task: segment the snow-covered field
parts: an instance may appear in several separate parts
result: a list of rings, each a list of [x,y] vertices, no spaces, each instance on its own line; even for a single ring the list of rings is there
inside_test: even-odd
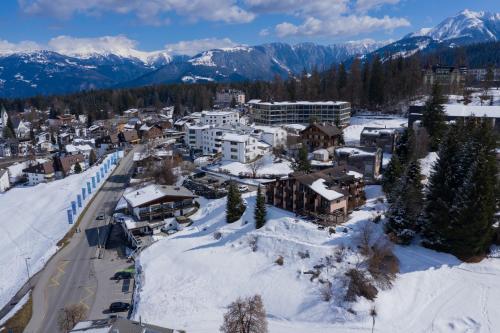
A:
[[[258,168],[257,172],[257,176],[268,175],[287,175],[293,171],[291,167],[291,162],[285,159],[281,159],[281,162],[275,162],[275,156],[271,154],[267,154],[262,157],[262,166]],[[252,170],[249,164],[231,161],[222,161],[222,165],[213,166],[208,169],[219,172],[223,170],[228,172],[232,175],[237,176],[241,173],[252,173]]]
[[[253,211],[255,203],[255,193],[248,193],[244,197],[248,207],[241,220],[229,225],[224,222],[225,198],[216,200],[203,200],[200,211],[193,216],[194,223],[191,227],[157,243],[143,251],[137,264],[142,270],[136,297],[135,319],[196,333],[217,332],[228,304],[240,296],[248,296],[257,293],[262,296],[267,313],[270,333],[371,332],[372,322],[369,312],[374,305],[377,312],[375,332],[493,332],[500,327],[500,259],[486,259],[478,264],[464,264],[451,255],[440,253],[417,246],[404,247],[396,246],[395,252],[399,259],[401,271],[391,290],[381,290],[373,303],[362,299],[353,304],[343,301],[345,271],[361,261],[356,251],[348,250],[344,261],[322,271],[321,278],[333,281],[334,298],[329,302],[322,300],[321,285],[316,278],[312,283],[305,272],[322,263],[342,244],[354,250],[359,239],[359,230],[369,222],[376,237],[384,237],[379,226],[368,221],[385,209],[379,186],[367,186],[367,204],[353,213],[345,226],[338,227],[336,233],[332,235],[310,223],[296,218],[292,213],[272,207],[268,207],[268,222],[263,229],[253,230]],[[283,267],[275,263],[278,256],[284,257]]]
[[[406,118],[394,116],[353,116],[350,120],[350,126],[344,129],[344,139],[347,144],[359,144],[360,139],[360,135],[364,127],[374,127],[389,128],[406,127],[408,123],[408,119]]]
[[[31,275],[37,272],[44,266],[46,261],[56,252],[57,248],[56,244],[67,232],[70,228],[67,219],[67,211],[72,201],[76,200],[76,195],[81,192],[81,188],[86,186],[86,181],[99,170],[99,166],[95,166],[82,173],[73,175],[63,179],[44,184],[40,184],[32,187],[18,187],[0,194],[0,265],[5,271],[0,275],[0,307],[4,306],[27,280],[27,274],[25,262],[25,258],[29,258],[29,267]],[[104,182],[102,181],[96,185],[101,186]],[[106,177],[112,172],[108,172]]]

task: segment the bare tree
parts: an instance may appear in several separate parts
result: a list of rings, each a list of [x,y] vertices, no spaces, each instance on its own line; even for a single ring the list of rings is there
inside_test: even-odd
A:
[[[253,161],[248,164],[248,166],[250,169],[252,173],[252,177],[255,178],[257,178],[258,169],[259,171],[264,165],[264,161],[262,157],[258,157]]]
[[[228,333],[266,333],[268,332],[266,315],[262,299],[260,295],[257,295],[243,299],[239,298],[234,302],[229,305],[227,313],[224,316],[224,322],[220,329],[221,332]]]
[[[81,304],[73,304],[65,307],[66,308],[61,309],[58,318],[58,325],[61,331],[66,332],[71,331],[78,322],[86,318],[86,311],[85,307]]]

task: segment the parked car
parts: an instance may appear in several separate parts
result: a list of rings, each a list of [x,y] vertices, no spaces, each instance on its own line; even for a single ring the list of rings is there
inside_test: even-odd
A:
[[[110,304],[109,311],[112,312],[121,312],[126,311],[130,308],[130,304],[129,303],[121,302],[114,302]]]
[[[130,279],[132,276],[133,275],[129,272],[123,271],[119,271],[121,272],[116,272],[111,279],[113,280]]]
[[[245,192],[249,190],[247,189],[249,189],[247,185],[239,185],[238,188],[239,192]]]

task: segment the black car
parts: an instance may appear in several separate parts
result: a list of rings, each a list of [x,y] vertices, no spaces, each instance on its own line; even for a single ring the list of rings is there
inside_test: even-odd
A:
[[[113,280],[130,279],[132,276],[133,275],[129,272],[123,271],[119,271],[121,272],[116,272],[113,277],[110,278]]]
[[[130,304],[129,303],[121,302],[112,302],[109,308],[110,313],[111,312],[121,312],[126,311],[130,308]]]

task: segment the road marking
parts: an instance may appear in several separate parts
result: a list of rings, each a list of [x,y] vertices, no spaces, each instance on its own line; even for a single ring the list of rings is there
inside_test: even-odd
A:
[[[83,288],[87,293],[87,295],[81,299],[80,298],[79,304],[80,304],[86,308],[88,311],[90,308],[90,306],[84,302],[95,294],[94,290],[90,287],[83,287]]]
[[[53,276],[50,278],[51,284],[49,284],[49,287],[56,287],[60,286],[59,280],[65,273],[65,268],[69,262],[68,260],[62,260],[64,261],[60,261],[56,267],[57,271],[57,273]]]

